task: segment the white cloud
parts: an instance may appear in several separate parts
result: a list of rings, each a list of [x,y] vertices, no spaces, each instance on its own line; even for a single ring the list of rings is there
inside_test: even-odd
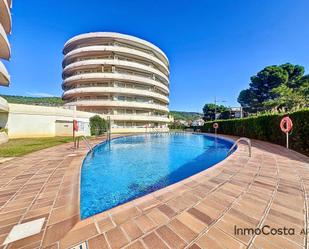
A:
[[[38,97],[54,97],[56,96],[48,93],[34,92],[26,92],[26,94],[31,96]]]

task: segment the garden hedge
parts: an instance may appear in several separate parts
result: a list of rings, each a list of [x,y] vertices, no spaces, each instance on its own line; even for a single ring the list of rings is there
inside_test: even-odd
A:
[[[283,116],[289,116],[292,120],[293,124],[293,128],[290,135],[290,149],[292,149],[308,156],[309,156],[309,108],[301,110],[285,114],[266,114],[259,116],[244,118],[240,119],[220,120],[216,121],[219,124],[218,133],[223,134],[232,135],[267,141],[273,143],[278,144],[284,146],[286,145],[286,135],[281,131],[280,126],[280,122]],[[214,132],[213,125],[214,121],[210,121],[205,123],[205,125],[200,129],[204,132]]]

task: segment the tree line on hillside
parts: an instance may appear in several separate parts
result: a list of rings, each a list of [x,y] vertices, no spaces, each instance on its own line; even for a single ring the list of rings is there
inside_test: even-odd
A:
[[[8,101],[9,103],[22,104],[34,105],[51,106],[61,106],[65,103],[64,102],[60,97],[29,97],[25,96],[7,95],[0,95],[2,97]]]
[[[196,119],[198,119],[202,117],[203,115],[201,113],[193,112],[176,111],[170,111],[170,115],[172,115],[173,116],[175,120],[179,120],[192,121]]]
[[[309,74],[305,75],[305,70],[303,66],[287,63],[280,65],[272,65],[266,67],[250,78],[249,88],[242,90],[237,99],[243,109],[244,116],[251,114],[270,111],[281,112],[293,111],[308,107],[309,107]],[[215,112],[218,114],[220,119],[225,119],[234,118],[230,116],[231,109],[223,105],[216,105],[212,103],[207,103],[203,108],[204,120],[215,120]]]

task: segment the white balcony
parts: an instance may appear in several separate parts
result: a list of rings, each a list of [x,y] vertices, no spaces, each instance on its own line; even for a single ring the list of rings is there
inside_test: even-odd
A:
[[[64,65],[66,61],[67,60],[73,58],[79,57],[85,55],[90,55],[95,53],[110,52],[110,53],[115,52],[120,54],[127,55],[134,57],[140,58],[155,64],[161,69],[164,74],[168,76],[169,74],[169,70],[168,68],[162,61],[150,54],[136,50],[130,48],[113,46],[90,46],[86,47],[80,48],[73,50],[64,56]]]
[[[3,27],[0,22],[0,58],[2,58],[8,60],[10,58],[11,52],[10,45],[5,31]]]
[[[99,67],[108,65],[109,66],[115,66],[120,67],[131,70],[136,71],[144,72],[149,74],[153,74],[157,75],[161,77],[165,80],[167,85],[169,82],[169,80],[167,76],[160,71],[156,69],[149,66],[143,65],[139,63],[126,61],[122,60],[108,59],[88,59],[90,60],[85,60],[77,62],[70,64],[64,68],[63,72],[64,74],[68,73],[72,73],[78,70],[90,68],[92,68],[95,66]]]
[[[164,52],[159,48],[153,44],[140,38],[124,34],[113,32],[93,32],[89,33],[78,35],[72,38],[68,41],[66,43],[63,51],[65,55],[69,50],[70,52],[70,47],[75,45],[78,44],[85,44],[87,40],[100,40],[105,41],[107,40],[119,42],[124,42],[125,44],[129,44],[130,47],[136,47],[135,49],[139,51],[140,47],[144,47],[144,50],[148,50],[155,54],[167,65],[169,64],[168,59]]]
[[[107,80],[116,80],[126,82],[132,82],[139,83],[152,86],[155,86],[159,88],[164,92],[168,94],[169,93],[169,89],[167,86],[160,82],[148,78],[137,76],[123,74],[113,73],[87,73],[85,74],[75,75],[67,78],[64,80],[63,85],[69,85],[80,82],[94,81],[98,80],[102,80],[106,79]]]
[[[159,100],[167,104],[169,103],[169,98],[165,96],[158,93],[153,92],[146,90],[132,89],[128,88],[114,87],[85,87],[81,88],[77,88],[65,91],[63,95],[63,99],[69,98],[73,96],[78,96],[85,95],[85,94],[89,95],[89,94],[97,96],[101,93],[117,94],[138,96],[151,97]]]
[[[4,29],[7,34],[10,34],[11,32],[11,27],[12,23],[10,9],[11,3],[8,4],[7,0],[0,0],[0,23],[2,23]]]
[[[110,116],[111,120],[116,121],[141,121],[158,122],[167,123],[169,122],[169,118],[167,117],[154,116],[140,115],[130,115],[126,114],[120,115],[104,115],[103,113],[103,116]]]
[[[10,81],[10,76],[7,71],[3,63],[0,60],[0,85],[8,86]]]
[[[111,100],[91,99],[88,100],[79,100],[66,103],[65,105],[69,106],[76,105],[74,106],[85,107],[121,107],[134,108],[147,109],[161,111],[168,113],[169,111],[167,106],[144,102],[138,102]]]

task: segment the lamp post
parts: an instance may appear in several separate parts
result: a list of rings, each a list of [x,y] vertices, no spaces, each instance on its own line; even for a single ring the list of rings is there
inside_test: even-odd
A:
[[[217,103],[219,102],[223,103],[227,101],[223,100],[217,100],[215,96],[214,102],[215,104],[215,121],[217,119],[217,115],[216,117],[217,111]]]

